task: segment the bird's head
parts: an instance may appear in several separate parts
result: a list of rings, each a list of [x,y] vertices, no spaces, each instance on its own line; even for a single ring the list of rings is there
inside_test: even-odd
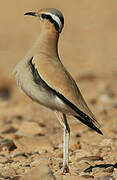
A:
[[[42,9],[36,12],[28,12],[23,15],[31,15],[39,18],[39,19],[42,23],[46,24],[47,27],[49,27],[49,26],[54,28],[58,33],[61,33],[62,30],[64,25],[64,18],[62,14],[59,10],[52,8],[46,8]]]

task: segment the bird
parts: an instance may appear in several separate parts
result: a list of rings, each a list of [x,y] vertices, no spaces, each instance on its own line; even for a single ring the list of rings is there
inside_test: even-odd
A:
[[[64,65],[62,63],[59,56],[58,49],[58,40],[64,26],[64,19],[63,15],[60,10],[53,8],[43,8],[33,12],[28,12],[23,15],[28,15],[36,17],[40,23],[41,31],[39,36],[29,52],[26,55],[15,67],[13,71],[17,83],[26,94],[34,101],[54,111],[56,114],[61,125],[63,129],[63,174],[69,173],[69,149],[70,133],[70,129],[69,124],[67,118],[69,115],[74,117],[90,128],[94,130],[99,134],[104,135],[100,129],[100,125],[86,103],[75,81]]]

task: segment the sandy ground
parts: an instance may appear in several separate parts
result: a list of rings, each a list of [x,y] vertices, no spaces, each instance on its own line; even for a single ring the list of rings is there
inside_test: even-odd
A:
[[[87,0],[69,1],[56,0],[52,1],[36,0],[4,1],[2,0],[0,8],[0,20],[1,24],[0,31],[0,179],[23,180],[76,180],[89,179],[104,180],[117,179],[117,92],[117,18],[117,1],[101,0]],[[62,130],[55,114],[51,111],[31,101],[16,85],[12,72],[15,65],[26,53],[31,47],[36,38],[39,36],[40,28],[39,23],[36,19],[22,16],[25,12],[39,9],[45,7],[52,7],[60,9],[64,13],[65,19],[65,27],[60,37],[59,50],[62,61],[78,83],[83,94],[89,106],[94,113],[101,125],[101,129],[104,134],[102,137],[71,117],[68,117],[71,129],[70,154],[70,174],[62,175],[61,171],[62,161]]]

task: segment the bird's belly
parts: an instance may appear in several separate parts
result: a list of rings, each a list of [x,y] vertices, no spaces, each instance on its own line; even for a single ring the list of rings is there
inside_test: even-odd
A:
[[[28,86],[23,86],[21,87],[26,94],[34,101],[35,101],[40,104],[46,107],[56,111],[62,112],[67,114],[71,114],[70,113],[68,106],[58,97],[51,92],[46,90],[47,89],[45,89],[34,84],[33,85],[30,90],[30,86],[28,89]]]

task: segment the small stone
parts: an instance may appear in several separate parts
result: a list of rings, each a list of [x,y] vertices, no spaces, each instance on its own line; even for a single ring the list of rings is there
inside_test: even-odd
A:
[[[76,139],[77,138],[81,137],[80,133],[77,133],[76,135]]]
[[[112,173],[114,171],[114,167],[112,166],[109,167],[105,169],[104,168],[104,172]]]
[[[63,153],[59,153],[58,156],[59,158],[63,158]]]
[[[81,149],[81,146],[78,144],[71,144],[70,149],[71,151],[75,151],[77,149]]]
[[[94,178],[94,176],[92,175],[82,175],[82,177],[87,178]]]
[[[0,150],[6,150],[7,148],[8,151],[12,151],[17,148],[14,142],[12,141],[14,140],[8,139],[4,139],[0,141]]]
[[[103,158],[99,156],[87,156],[89,157],[86,156],[84,157],[80,157],[82,158],[77,159],[77,161],[83,161],[81,160],[90,161],[103,161]]]
[[[10,87],[0,87],[0,98],[4,100],[8,100],[9,99],[11,94],[11,90]]]
[[[11,127],[7,129],[2,132],[2,134],[9,134],[14,133],[18,130],[15,128]]]

